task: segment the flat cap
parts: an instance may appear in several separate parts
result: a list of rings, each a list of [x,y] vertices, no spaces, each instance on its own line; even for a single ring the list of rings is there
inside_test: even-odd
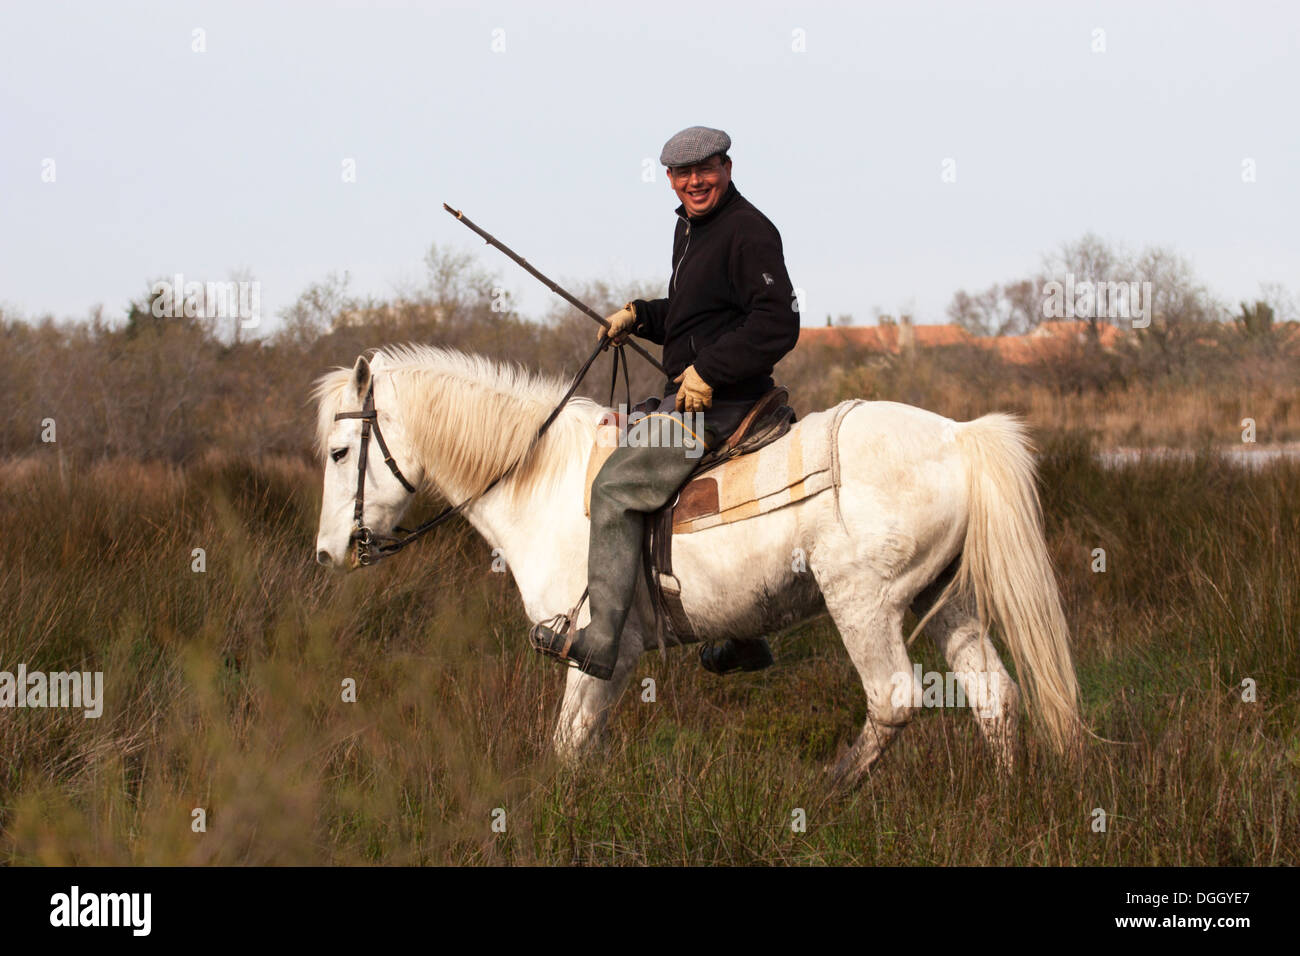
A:
[[[731,144],[731,138],[723,131],[701,126],[693,126],[676,133],[665,144],[660,156],[661,164],[671,167],[693,165],[702,161],[715,154],[727,151]]]

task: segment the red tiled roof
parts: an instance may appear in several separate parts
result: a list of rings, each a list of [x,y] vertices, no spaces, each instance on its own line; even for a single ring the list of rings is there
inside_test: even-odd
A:
[[[835,346],[836,347],[854,346],[870,348],[874,351],[896,351],[896,330],[889,326],[843,326],[835,327],[824,326],[800,328],[799,344]]]
[[[918,345],[926,347],[939,347],[973,343],[976,339],[973,335],[961,326],[950,324],[943,325],[918,325],[913,327],[916,341]]]
[[[804,327],[800,333],[800,343],[839,346],[849,345],[868,348],[877,351],[898,352],[900,326],[891,324],[872,326]],[[944,325],[912,325],[915,344],[921,347],[938,347],[972,343],[976,338],[960,326],[948,324]]]
[[[1044,360],[1064,354],[1074,343],[1083,342],[1088,332],[1086,323],[1073,320],[1043,322],[1028,334],[1021,336],[976,337],[959,325],[916,325],[911,327],[916,345],[923,348],[968,345],[995,349],[1004,360],[1018,364]],[[899,326],[892,324],[873,326],[808,327],[801,329],[799,344],[837,347],[855,346],[878,352],[899,353]],[[1100,345],[1107,350],[1115,347],[1123,333],[1114,325],[1105,322],[1099,326]]]
[[[1049,320],[1041,322],[1028,336],[1040,338],[1049,337],[1065,337],[1074,336],[1078,342],[1083,340],[1088,333],[1088,322],[1076,320]],[[1099,341],[1103,348],[1113,348],[1121,334],[1120,329],[1109,322],[1101,322],[1098,328]]]

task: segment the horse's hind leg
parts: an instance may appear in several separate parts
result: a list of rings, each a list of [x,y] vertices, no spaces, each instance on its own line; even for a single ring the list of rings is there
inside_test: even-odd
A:
[[[903,609],[881,601],[888,584],[874,574],[859,572],[850,577],[842,572],[832,574],[821,573],[814,569],[828,609],[861,679],[867,698],[868,718],[857,739],[830,770],[833,786],[849,787],[861,779],[910,720],[914,702],[912,670],[901,630]]]
[[[1005,668],[987,633],[982,631],[972,608],[961,597],[955,596],[940,609],[926,626],[926,631],[945,658],[960,684],[976,718],[980,730],[1003,770],[1011,771],[1015,761],[1020,696],[1018,687]]]

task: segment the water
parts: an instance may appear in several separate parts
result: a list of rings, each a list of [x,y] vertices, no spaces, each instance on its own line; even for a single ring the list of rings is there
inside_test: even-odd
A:
[[[1257,468],[1283,461],[1300,461],[1300,443],[1264,446],[1244,443],[1238,446],[1225,446],[1215,449],[1215,455],[1221,461],[1238,467]],[[1182,448],[1118,448],[1100,451],[1097,456],[1104,467],[1115,468],[1134,465],[1144,461],[1191,461],[1197,457],[1198,451]]]

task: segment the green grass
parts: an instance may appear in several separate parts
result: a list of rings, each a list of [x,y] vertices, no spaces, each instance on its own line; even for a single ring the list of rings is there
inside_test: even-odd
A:
[[[229,864],[1276,864],[1300,862],[1300,467],[1282,464],[1257,472],[1223,469],[1206,460],[1106,471],[1092,464],[1085,439],[1066,434],[1046,446],[1041,477],[1051,546],[1073,635],[1085,716],[1098,736],[1071,766],[1028,737],[1016,775],[998,774],[967,711],[924,710],[855,793],[829,795],[821,769],[855,736],[866,714],[860,685],[829,620],[813,621],[778,636],[776,668],[719,679],[700,670],[692,649],[648,654],[614,717],[604,750],[577,770],[559,767],[548,753],[564,672],[527,650],[525,621],[509,576],[493,573],[486,545],[461,524],[376,569],[341,577],[312,564],[319,476],[307,463],[214,461],[181,470],[131,464],[34,471],[0,487],[0,530],[7,550],[0,568],[0,668],[104,670],[107,701],[99,721],[61,710],[0,710],[0,860],[12,863]],[[923,638],[912,654],[926,669],[945,669]],[[1094,547],[1107,550],[1107,572],[1088,570]],[[207,833],[191,832],[193,808],[207,810]],[[358,703],[341,701],[343,679],[357,681]],[[206,549],[206,572],[189,570],[194,547]],[[641,701],[641,678],[654,677],[657,700]],[[1242,679],[1256,681],[1258,701],[1242,702]],[[1107,832],[1092,832],[1093,809],[1107,811]],[[495,809],[505,810],[505,833],[491,829]],[[794,810],[804,810],[806,832],[791,830]]]

